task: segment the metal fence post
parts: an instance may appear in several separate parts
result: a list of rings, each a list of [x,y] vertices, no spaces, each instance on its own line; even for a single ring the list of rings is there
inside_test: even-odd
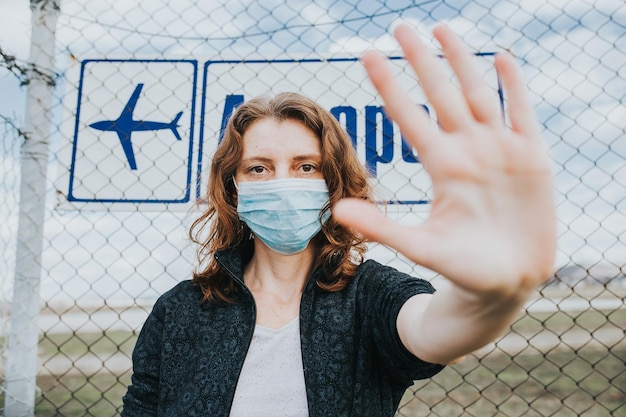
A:
[[[31,0],[30,5],[32,13],[32,31],[24,130],[25,135],[21,153],[21,170],[20,203],[13,298],[11,308],[11,320],[5,388],[5,417],[32,416],[34,412],[37,366],[38,322],[40,298],[39,291],[41,268],[41,259],[46,191],[46,178],[48,158],[48,138],[50,130],[50,113],[54,83],[54,64],[56,21],[60,13],[59,0]]]

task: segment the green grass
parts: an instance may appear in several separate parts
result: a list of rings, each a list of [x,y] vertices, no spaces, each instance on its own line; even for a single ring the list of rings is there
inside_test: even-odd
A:
[[[121,410],[121,400],[130,381],[130,371],[121,375],[116,375],[109,373],[100,373],[92,375],[83,375],[69,374],[61,376],[40,376],[37,382],[42,394],[37,400],[35,410],[36,416],[61,416],[65,417],[92,416],[102,417],[109,416],[117,416]]]
[[[417,382],[405,395],[399,409],[399,416],[452,416],[456,417],[483,416],[563,416],[608,417],[626,415],[626,335],[615,344],[607,346],[597,343],[582,343],[582,347],[575,349],[563,344],[540,352],[532,343],[513,355],[508,355],[496,348],[480,355],[472,355],[459,364],[449,367],[430,380]],[[591,339],[594,332],[610,329],[626,329],[626,310],[622,309],[614,312],[603,312],[592,310],[581,312],[527,313],[511,326],[511,330],[529,340],[544,331],[557,335],[562,335],[569,331],[578,330]]]
[[[576,350],[562,343],[543,352],[530,344],[515,354],[508,355],[495,347],[478,355],[471,355],[462,363],[449,367],[430,380],[419,381],[406,392],[397,415],[406,417],[431,416],[521,416],[606,417],[626,415],[626,337],[609,346],[589,342]],[[135,334],[124,332],[108,332],[95,334],[62,334],[46,335],[39,343],[40,359],[44,368],[60,358],[68,364],[69,372],[51,375],[41,373],[36,381],[40,390],[36,403],[36,416],[114,416],[119,414],[122,397],[130,380],[129,358],[136,339]],[[599,312],[594,310],[570,313],[559,312],[526,314],[511,326],[512,331],[529,340],[545,330],[560,335],[572,330],[579,330],[591,340],[593,333],[608,328],[626,329],[626,309],[613,312]],[[109,371],[97,368],[91,371],[72,367],[71,362],[89,359],[101,360],[120,359],[118,369]]]
[[[547,353],[541,353],[530,349],[512,358],[500,353],[493,353],[479,359],[471,356],[456,366],[447,368],[429,381],[418,381],[405,395],[399,410],[400,416],[563,416],[573,416],[604,417],[626,415],[626,345],[606,350],[593,347],[575,352],[564,349],[555,349]]]
[[[136,335],[132,333],[123,331],[108,331],[110,332],[92,333],[74,333],[50,334],[40,338],[39,345],[39,355],[43,358],[50,358],[59,354],[71,357],[78,357],[89,354],[100,357],[119,353],[124,354],[130,357],[133,348],[135,344]]]

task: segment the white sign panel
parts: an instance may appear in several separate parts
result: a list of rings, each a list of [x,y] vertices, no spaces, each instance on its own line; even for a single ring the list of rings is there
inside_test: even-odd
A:
[[[197,62],[188,60],[173,61],[157,60],[85,60],[81,64],[77,95],[76,115],[71,133],[71,152],[66,151],[62,163],[67,167],[57,189],[64,198],[59,204],[63,209],[67,206],[90,208],[86,203],[110,206],[119,203],[167,204],[188,203],[192,198],[191,193],[195,90],[197,81]]]
[[[337,59],[216,61],[206,62],[204,68],[205,85],[202,110],[203,119],[200,134],[199,172],[204,171],[204,164],[209,162],[220,140],[225,123],[232,110],[247,99],[261,95],[274,95],[280,92],[291,91],[299,92],[315,100],[334,114],[347,131],[360,158],[371,174],[378,200],[390,204],[426,204],[432,198],[430,179],[420,163],[417,154],[403,139],[398,127],[389,120],[385,114],[377,93],[370,82],[362,65],[356,58]],[[431,116],[432,123],[436,123],[436,113],[431,109],[408,64],[402,57],[390,57],[396,80],[407,87],[407,92],[414,102],[424,107]],[[493,64],[493,54],[480,54],[480,62],[486,79],[495,90],[500,92],[498,77]],[[204,186],[206,175],[200,175],[199,198],[205,195]],[[452,71],[447,67],[448,72],[452,78]]]

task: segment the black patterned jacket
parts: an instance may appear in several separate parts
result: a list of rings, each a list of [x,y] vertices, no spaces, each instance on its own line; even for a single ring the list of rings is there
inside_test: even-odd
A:
[[[401,343],[396,326],[396,318],[402,304],[413,295],[435,291],[427,281],[417,279],[370,260],[363,263],[354,279],[344,290],[337,292],[322,291],[315,283],[319,270],[312,275],[302,295],[300,311],[301,343],[307,396],[310,417],[370,416],[393,416],[404,392],[414,380],[428,378],[440,371],[443,366],[424,362],[410,354]],[[132,383],[124,397],[123,417],[142,416],[228,416],[239,375],[252,337],[256,319],[255,302],[243,283],[242,258],[237,250],[215,255],[221,264],[244,289],[236,303],[201,303],[202,291],[190,281],[182,282],[159,298],[143,327],[134,350]]]

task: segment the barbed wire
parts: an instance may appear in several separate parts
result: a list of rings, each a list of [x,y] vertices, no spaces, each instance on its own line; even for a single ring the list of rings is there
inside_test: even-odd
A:
[[[17,58],[13,55],[7,53],[3,51],[0,46],[0,56],[1,60],[0,64],[4,67],[20,81],[20,85],[24,85],[28,83],[28,73],[25,67],[19,64]]]
[[[60,10],[60,0],[30,0],[31,9],[35,7],[36,6],[47,7],[45,6],[51,5],[54,10]]]
[[[20,61],[13,55],[6,52],[0,46],[0,66],[5,68],[20,81],[20,86],[28,85],[33,79],[40,79],[45,81],[50,86],[55,86],[60,74],[41,68],[32,63]]]
[[[28,140],[30,138],[30,134],[27,132],[21,129],[13,119],[6,116],[0,114],[0,121],[1,121],[6,125],[14,129],[18,136],[22,137],[24,140]]]

